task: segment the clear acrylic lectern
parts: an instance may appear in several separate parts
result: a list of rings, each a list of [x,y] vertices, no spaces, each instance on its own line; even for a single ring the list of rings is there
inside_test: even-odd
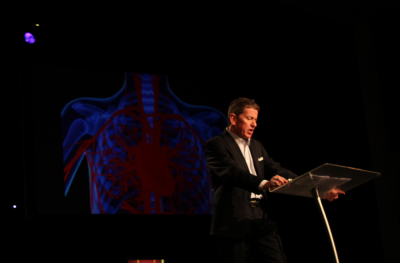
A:
[[[333,253],[336,263],[339,263],[339,261],[335,245],[329,225],[321,200],[325,194],[334,189],[338,189],[345,192],[350,190],[355,187],[375,178],[381,173],[349,167],[326,163],[294,179],[283,185],[273,189],[269,192],[301,196],[314,198],[319,207],[320,213],[325,223],[328,234],[330,238]]]

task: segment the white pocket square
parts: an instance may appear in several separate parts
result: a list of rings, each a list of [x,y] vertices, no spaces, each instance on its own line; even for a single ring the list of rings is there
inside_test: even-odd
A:
[[[261,157],[257,159],[259,160],[257,161],[262,161],[263,159],[263,157]]]

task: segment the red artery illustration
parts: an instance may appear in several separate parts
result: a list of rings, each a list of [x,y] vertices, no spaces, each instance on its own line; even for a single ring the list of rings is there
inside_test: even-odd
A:
[[[167,81],[159,76],[153,75],[127,74],[125,88],[118,99],[119,103],[114,111],[99,110],[103,104],[93,101],[74,102],[71,106],[74,110],[87,117],[83,120],[76,121],[69,127],[80,127],[79,133],[69,130],[68,138],[81,137],[76,142],[65,147],[64,152],[69,154],[65,160],[64,175],[64,181],[69,188],[80,161],[85,155],[90,171],[90,192],[92,213],[173,214],[194,214],[199,213],[206,214],[210,213],[210,185],[203,148],[205,141],[190,124],[199,121],[195,118],[184,117],[177,105],[168,94]],[[91,135],[90,139],[81,139],[82,129],[86,136]]]

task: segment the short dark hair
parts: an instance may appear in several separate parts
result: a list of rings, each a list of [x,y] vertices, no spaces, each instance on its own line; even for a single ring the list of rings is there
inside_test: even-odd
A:
[[[230,126],[230,114],[233,113],[238,117],[244,112],[245,108],[253,108],[257,110],[258,111],[260,110],[260,106],[253,100],[255,99],[250,99],[242,97],[241,97],[232,101],[228,109],[228,126]]]

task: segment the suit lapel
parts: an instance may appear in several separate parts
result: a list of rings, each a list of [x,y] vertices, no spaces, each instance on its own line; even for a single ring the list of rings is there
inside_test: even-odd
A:
[[[230,134],[225,130],[223,134],[227,142],[227,146],[232,154],[234,158],[234,160],[238,162],[238,164],[240,164],[242,169],[246,169],[246,171],[250,172],[248,168],[247,164],[243,155],[239,147],[236,142]]]
[[[262,157],[262,153],[257,149],[260,147],[256,147],[256,143],[253,139],[250,143],[250,150],[253,160],[254,167],[256,171],[257,175],[258,176],[263,179],[264,179],[264,175],[262,170],[260,166],[262,162],[259,161],[258,158]]]

